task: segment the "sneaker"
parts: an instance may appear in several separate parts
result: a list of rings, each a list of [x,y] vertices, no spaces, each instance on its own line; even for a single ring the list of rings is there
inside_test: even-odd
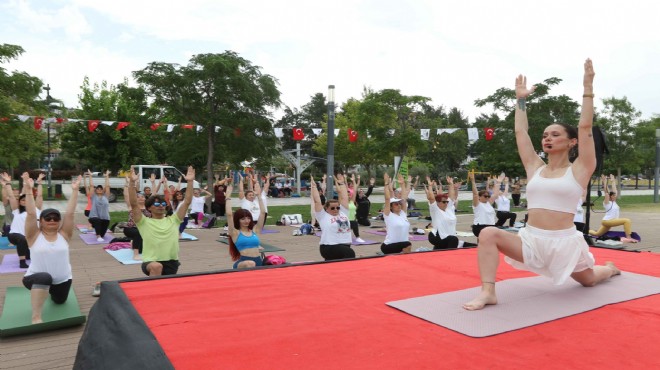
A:
[[[102,242],[105,240],[101,237],[98,237],[97,240],[97,242]]]
[[[97,282],[94,287],[92,294],[93,297],[99,297],[101,292],[101,283],[99,282]]]
[[[355,241],[359,243],[365,243],[365,239],[364,241],[363,239],[358,237]]]

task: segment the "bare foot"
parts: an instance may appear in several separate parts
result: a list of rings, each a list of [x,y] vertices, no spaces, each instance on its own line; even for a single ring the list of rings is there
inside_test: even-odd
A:
[[[133,258],[133,260],[142,260],[142,259],[140,255],[134,255]]]
[[[478,310],[483,309],[487,305],[493,305],[497,304],[497,298],[495,294],[484,291],[482,291],[476,298],[467,303],[463,304],[463,308],[467,310]]]
[[[621,274],[621,271],[617,268],[613,262],[609,261],[608,261],[604,264],[608,267],[613,270],[613,272],[612,276],[619,275]]]
[[[42,318],[41,317],[37,318],[34,318],[33,316],[32,320],[32,324],[38,324],[43,322]]]
[[[621,242],[626,243],[637,243],[638,241],[636,239],[627,237],[623,237],[622,239],[621,237]]]

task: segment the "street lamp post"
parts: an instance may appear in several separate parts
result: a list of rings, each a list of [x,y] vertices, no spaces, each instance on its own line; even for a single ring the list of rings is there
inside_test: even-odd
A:
[[[329,85],[328,90],[328,123],[327,127],[328,131],[327,136],[327,169],[326,173],[327,177],[326,199],[333,199],[333,192],[334,194],[333,186],[334,164],[334,142],[335,100],[335,85]]]
[[[47,132],[47,176],[48,190],[47,194],[49,199],[52,198],[51,173],[51,151],[50,142],[51,138],[50,131],[50,122],[48,121],[46,122]],[[49,93],[50,89],[49,84],[42,88],[47,92],[46,102],[50,112],[50,107],[51,97]]]
[[[660,169],[660,129],[656,129],[656,155],[654,181],[654,202],[659,204],[660,200],[659,191]]]

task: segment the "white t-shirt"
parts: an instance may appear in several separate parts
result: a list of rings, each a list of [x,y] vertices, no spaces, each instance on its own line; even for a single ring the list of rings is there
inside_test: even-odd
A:
[[[191,201],[190,212],[193,213],[198,213],[203,212],[204,208],[205,201],[205,197],[201,196],[197,197],[193,196]]]
[[[241,199],[241,208],[250,211],[251,214],[254,222],[256,222],[259,220],[260,210],[260,206],[258,200],[250,201],[246,198]]]
[[[25,226],[27,215],[27,211],[20,213],[18,209],[17,209],[12,211],[13,216],[13,220],[11,224],[9,233],[17,233],[25,236]],[[41,210],[37,209],[36,212],[37,221],[40,217]]]
[[[31,262],[25,276],[29,276],[41,272],[48,272],[53,278],[52,284],[60,284],[72,278],[71,267],[69,257],[69,245],[62,235],[58,233],[57,238],[55,242],[50,242],[46,240],[42,233],[39,234],[34,244],[30,249]]]
[[[605,217],[604,215],[603,220],[607,220],[620,218],[619,217],[620,212],[620,208],[618,205],[615,201],[611,201],[607,204],[603,203],[603,206],[606,210]],[[12,226],[13,228],[13,223]]]
[[[389,244],[409,241],[409,232],[410,224],[407,218],[406,212],[402,210],[398,214],[391,212],[387,215],[383,215],[386,226],[387,233],[383,244]]]
[[[455,213],[454,202],[450,198],[445,212],[438,207],[437,202],[429,204],[429,211],[431,215],[432,221],[433,232],[437,234],[442,239],[443,239],[450,235],[456,235],[456,229],[457,219]]]
[[[475,208],[473,205],[474,215],[474,220],[473,225],[494,225],[496,221],[495,210],[489,202],[480,202]]]
[[[510,212],[510,200],[509,198],[504,196],[505,195],[500,195],[495,201],[497,206],[497,210],[500,211],[506,212]]]
[[[262,191],[261,196],[264,207],[264,212],[267,213],[268,213],[267,200],[268,199],[267,194],[266,192]],[[257,200],[257,204],[258,206],[258,202]]]
[[[333,216],[331,215],[323,209],[315,213],[316,218],[322,231],[321,236],[320,245],[327,245],[346,244],[350,245],[352,242],[350,223],[347,215],[349,211],[346,207],[340,206],[340,211],[338,216]]]

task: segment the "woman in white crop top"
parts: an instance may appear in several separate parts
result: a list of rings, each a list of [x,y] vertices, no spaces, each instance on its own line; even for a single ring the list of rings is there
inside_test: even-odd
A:
[[[499,177],[497,183],[494,187],[492,195],[486,190],[478,191],[475,180],[474,173],[470,172],[468,175],[472,185],[473,199],[472,206],[474,214],[474,221],[472,227],[473,234],[478,237],[483,229],[491,226],[495,226],[495,222],[496,212],[492,205],[499,196],[500,194],[500,186],[503,176]]]
[[[62,304],[67,300],[72,282],[71,267],[69,257],[69,241],[73,233],[74,215],[78,191],[73,191],[67,205],[66,212],[63,219],[58,210],[50,208],[42,211],[37,222],[37,213],[32,190],[34,183],[27,173],[23,173],[23,178],[26,197],[26,211],[27,215],[25,227],[26,237],[31,253],[32,261],[23,279],[24,286],[31,291],[32,319],[33,324],[42,323],[42,308],[49,295],[55,304]],[[78,176],[71,184],[73,189],[78,189],[82,177]]]
[[[595,146],[592,134],[593,114],[593,84],[594,72],[591,60],[587,59],[584,64],[583,92],[582,109],[577,131],[571,126],[559,123],[552,124],[545,128],[541,142],[543,151],[548,159],[547,165],[537,154],[528,133],[528,124],[526,110],[526,99],[536,87],[527,88],[526,77],[520,75],[516,78],[515,131],[518,151],[529,180],[527,185],[528,215],[527,226],[516,235],[497,228],[487,228],[481,231],[478,249],[479,270],[481,279],[481,291],[477,297],[462,306],[468,310],[478,310],[487,305],[497,304],[495,285],[500,252],[505,255],[505,261],[517,268],[528,270],[552,278],[555,284],[563,284],[569,276],[584,286],[593,286],[621,272],[610,261],[603,266],[594,266],[594,260],[581,233],[575,229],[573,222],[575,207],[596,166]],[[579,155],[571,165],[569,155],[577,145]]]
[[[620,208],[616,202],[617,196],[616,180],[613,175],[610,175],[609,184],[608,179],[605,175],[601,175],[601,180],[604,192],[607,194],[603,201],[603,206],[606,212],[601,222],[601,225],[598,231],[589,230],[590,235],[598,237],[605,234],[613,227],[620,226],[624,227],[625,238],[621,238],[623,242],[634,243],[638,241],[632,238],[632,229],[631,220],[627,218],[620,218]]]

